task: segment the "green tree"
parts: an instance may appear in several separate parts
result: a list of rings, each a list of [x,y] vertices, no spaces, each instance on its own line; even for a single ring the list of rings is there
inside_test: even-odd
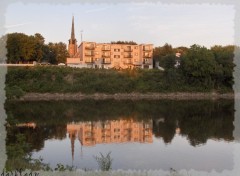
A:
[[[7,57],[8,58],[7,61],[9,63],[16,63],[23,62],[34,61],[39,59],[39,56],[41,59],[41,47],[38,47],[38,44],[40,44],[39,38],[40,36],[40,34],[35,34],[35,36],[29,36],[22,33],[13,33],[7,35],[7,42],[6,47],[8,52]]]
[[[49,44],[44,46],[43,49],[43,60],[48,62],[52,64],[63,63],[67,62],[66,61],[66,58],[69,56],[66,48],[66,44],[62,43],[63,42],[56,43],[52,43],[50,42]]]
[[[235,47],[231,45],[227,46],[219,46],[215,45],[217,46],[212,47],[211,50],[213,53],[218,66],[218,69],[215,76],[217,86],[224,85],[228,87],[232,87],[233,83],[233,72],[234,66],[235,66],[233,62],[234,54],[234,49]]]
[[[7,58],[8,58],[7,62],[10,63],[15,63],[19,62],[22,55],[22,53],[20,49],[22,47],[21,44],[21,38],[25,37],[25,35],[23,34],[14,33],[12,34],[8,34],[7,37],[7,45],[6,45],[8,53],[7,54]]]
[[[111,44],[124,44],[133,45],[137,45],[137,43],[133,41],[112,41]]]
[[[176,56],[173,54],[169,55],[167,55],[162,58],[162,64],[165,70],[174,69],[175,68],[176,60]]]
[[[41,34],[37,33],[34,35],[35,41],[35,46],[34,59],[39,62],[41,62],[43,58],[43,52],[44,42],[45,42],[44,38]]]
[[[182,62],[180,67],[188,83],[193,84],[199,84],[204,86],[208,88],[213,88],[214,84],[213,78],[217,68],[217,64],[215,60],[214,55],[211,51],[204,47],[202,47],[198,45],[192,45],[189,50],[187,54],[182,58]]]
[[[66,61],[67,56],[68,58],[68,53],[66,44],[62,43],[64,42],[58,42],[60,43],[55,43],[55,47],[56,57],[57,63],[65,63]]]
[[[159,46],[160,47],[155,47],[153,51],[153,56],[154,62],[158,61],[162,67],[163,63],[163,61],[165,56],[174,54],[174,51],[171,45],[166,43],[165,45],[161,47]]]
[[[174,53],[181,53],[181,55],[183,55],[187,54],[187,53],[189,49],[189,48],[182,46],[178,47],[173,49]]]

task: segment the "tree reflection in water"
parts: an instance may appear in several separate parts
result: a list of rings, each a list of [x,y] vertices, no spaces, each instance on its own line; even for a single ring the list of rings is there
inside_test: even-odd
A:
[[[90,123],[93,125],[99,122],[103,124],[101,130],[108,129],[104,127],[115,121],[119,121],[120,127],[124,125],[124,129],[118,128],[121,130],[128,129],[128,136],[126,136],[129,142],[135,142],[131,130],[132,126],[126,127],[130,124],[136,126],[139,131],[147,130],[143,126],[150,124],[151,133],[157,138],[162,138],[165,143],[171,143],[176,133],[187,137],[191,146],[196,146],[206,143],[208,139],[212,139],[230,141],[234,140],[233,134],[234,124],[233,126],[234,114],[234,101],[230,100],[206,101],[207,100],[195,101],[172,101],[168,100],[154,101],[122,101],[106,100],[102,101],[88,100],[83,101],[59,102],[6,102],[5,107],[8,116],[6,128],[7,132],[6,146],[8,159],[6,162],[6,168],[12,169],[22,167],[30,167],[29,162],[26,158],[31,155],[31,152],[41,150],[44,146],[44,141],[48,139],[63,139],[67,137],[67,125],[81,123]],[[130,122],[131,120],[134,123],[127,123],[123,124],[122,122]],[[116,139],[123,137],[115,135]],[[19,162],[16,161],[20,158]]]

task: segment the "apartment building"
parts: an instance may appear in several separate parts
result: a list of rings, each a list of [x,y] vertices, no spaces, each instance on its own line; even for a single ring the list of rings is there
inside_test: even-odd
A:
[[[70,37],[69,43],[68,50],[70,58],[67,58],[67,65],[72,67],[87,68],[118,68],[124,69],[129,68],[140,68],[153,69],[153,44],[142,44],[138,45],[132,44],[122,44],[106,43],[86,42],[82,42],[78,48],[77,46],[77,42],[75,38],[74,29],[74,18],[72,21],[71,39]]]
[[[82,42],[78,49],[80,57],[80,61],[82,61],[84,65],[86,63],[86,67],[95,68],[124,68],[122,69],[131,68],[144,68],[151,69],[153,65],[152,55],[153,53],[153,45],[149,44],[148,45],[144,44],[139,45],[119,44],[109,44],[90,42]]]

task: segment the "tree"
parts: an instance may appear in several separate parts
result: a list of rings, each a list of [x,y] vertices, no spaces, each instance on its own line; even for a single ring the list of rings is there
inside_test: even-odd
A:
[[[175,68],[176,60],[176,56],[172,54],[171,55],[167,55],[162,58],[162,64],[165,70],[174,69]]]
[[[8,34],[7,37],[7,46],[6,44],[7,50],[7,59],[8,57],[7,62],[10,63],[15,63],[19,62],[21,57],[22,57],[22,51],[19,49],[22,47],[21,38],[25,37],[25,35],[23,34],[14,33],[12,34]]]
[[[35,36],[28,36],[22,33],[13,33],[7,35],[7,42],[6,47],[8,52],[7,57],[8,58],[7,61],[9,63],[17,63],[22,62],[35,61],[41,58],[42,57],[41,52],[41,46],[39,45],[43,45],[44,41],[44,39],[42,42],[42,38],[40,34],[35,34]]]
[[[217,46],[217,45],[211,48],[211,50],[215,57],[215,61],[217,62],[218,66],[218,71],[215,76],[216,82],[218,86],[220,85],[224,85],[228,87],[232,87],[233,83],[233,72],[234,66],[235,66],[233,62],[234,54],[234,49],[235,47],[231,45],[223,47],[224,46]]]
[[[181,53],[181,55],[183,55],[187,54],[187,53],[189,49],[189,48],[182,46],[178,47],[173,49],[174,53]]]
[[[66,44],[62,43],[63,42],[56,43],[52,43],[50,42],[49,44],[44,46],[43,49],[43,60],[48,62],[52,64],[63,63],[67,62],[66,61],[66,58],[69,56],[66,48]]]
[[[211,51],[204,47],[202,47],[198,45],[192,45],[189,50],[187,54],[182,58],[182,62],[180,67],[188,83],[199,84],[203,85],[209,88],[209,87],[213,87],[214,82],[213,81],[213,77],[216,71],[217,65],[216,61],[215,60],[214,55]]]
[[[37,33],[34,35],[35,41],[35,48],[34,57],[36,61],[41,62],[41,61],[43,57],[43,52],[44,42],[45,42],[44,38],[41,34]]]
[[[69,56],[68,53],[67,49],[66,44],[65,44],[61,42],[57,43],[55,43],[55,47],[56,57],[57,63],[64,63],[66,62],[66,58]]]
[[[52,63],[50,64],[55,64],[57,63],[55,50],[54,49],[54,44],[50,42],[48,45],[44,45],[43,50],[43,57],[42,61]]]
[[[174,53],[173,49],[171,45],[166,43],[164,46],[160,47],[155,47],[153,51],[153,58],[155,62],[158,61],[159,61],[160,65],[164,64],[163,63],[164,58],[165,56],[174,54]]]
[[[124,44],[133,45],[137,45],[137,43],[133,41],[112,41],[111,44]]]

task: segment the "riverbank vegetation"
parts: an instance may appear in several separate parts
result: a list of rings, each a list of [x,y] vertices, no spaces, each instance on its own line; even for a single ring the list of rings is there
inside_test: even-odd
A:
[[[123,70],[125,71],[109,70],[81,69],[64,67],[61,68],[57,67],[26,67],[22,68],[10,67],[6,76],[6,93],[8,98],[12,98],[14,97],[18,98],[27,93],[75,93],[80,92],[84,94],[103,93],[109,94],[122,93],[140,93],[159,92],[163,93],[174,92],[204,92],[217,91],[222,92],[231,91],[232,89],[231,85],[226,85],[222,83],[216,84],[206,84],[200,80],[193,82],[187,81],[189,80],[177,70],[167,72],[163,72],[159,70]]]
[[[27,67],[17,68],[9,67],[6,79],[6,90],[8,98],[18,98],[27,93],[81,93],[85,94],[102,93],[108,94],[123,93],[149,93],[184,92],[216,92],[221,93],[232,92],[234,63],[234,50],[239,50],[239,47],[233,46],[214,46],[209,49],[203,46],[193,45],[189,48],[185,47],[180,47],[174,48],[168,43],[163,46],[154,48],[153,56],[154,64],[156,68],[152,70],[135,69],[131,70],[123,70],[83,69],[53,66],[35,67]],[[61,62],[65,62],[67,56],[66,45],[62,43],[54,43],[45,44],[43,35],[37,33],[33,36],[29,36],[19,33],[8,34],[7,43],[7,47],[8,53],[7,58],[7,63],[15,63],[33,61],[41,62],[45,61],[54,64]],[[161,66],[164,70],[156,69]]]
[[[20,97],[26,93],[75,93],[80,92],[84,94],[103,93],[109,94],[120,93],[145,93],[188,92],[231,92],[233,84],[233,71],[234,67],[233,58],[234,47],[231,46],[225,47],[216,46],[210,50],[206,48],[197,45],[193,45],[187,52],[181,56],[181,63],[179,67],[175,67],[175,56],[172,54],[168,54],[160,58],[159,60],[164,66],[166,70],[162,71],[157,69],[147,70],[140,69],[126,70],[122,70],[88,69],[82,69],[66,67],[47,66],[45,67],[40,66],[32,67],[9,67],[6,77],[6,89],[8,98],[16,97]]]

